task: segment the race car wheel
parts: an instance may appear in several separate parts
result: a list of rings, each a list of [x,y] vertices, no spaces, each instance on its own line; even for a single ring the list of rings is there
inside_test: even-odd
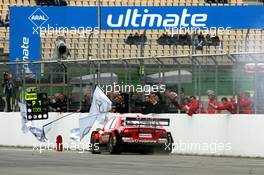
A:
[[[107,147],[110,154],[119,154],[120,152],[117,144],[113,136],[110,136],[109,139],[108,146]]]
[[[92,149],[91,147],[91,153],[94,154],[100,154],[101,152],[100,151],[95,149],[96,148],[95,144],[100,142],[96,139],[95,134],[96,133],[92,133],[90,141]]]
[[[173,140],[172,136],[170,132],[169,131],[167,135],[168,139],[168,142],[166,146],[164,154],[165,153],[166,154],[170,154],[172,152],[173,148]]]

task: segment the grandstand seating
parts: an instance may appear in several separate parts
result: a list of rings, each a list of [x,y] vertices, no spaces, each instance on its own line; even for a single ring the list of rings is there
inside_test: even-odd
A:
[[[161,34],[165,32],[164,30],[147,30],[146,33],[148,40],[142,52],[141,46],[131,45],[125,44],[125,41],[129,34],[137,32],[142,33],[145,31],[120,30],[122,31],[112,30],[101,30],[101,58],[113,58],[136,57],[142,56],[146,57],[180,55],[187,55],[192,52],[192,48],[189,46],[163,46],[157,44],[156,40]],[[244,51],[255,52],[259,52],[264,50],[264,30],[250,30],[249,32],[246,30],[231,30],[229,34],[218,35],[222,43],[221,47],[213,47],[215,46],[206,47],[201,51],[196,51],[196,53],[211,53],[234,52],[240,52]],[[95,58],[99,58],[98,51],[98,35],[94,34],[88,42],[88,36],[82,37],[69,31],[64,34],[66,37],[66,42],[70,50],[70,59],[84,59],[88,57]],[[101,0],[101,5],[106,6],[169,6],[190,5],[194,6],[199,5],[222,5],[224,4],[209,4],[202,0],[140,0],[142,1],[134,0]],[[52,55],[55,44],[55,40],[58,34],[50,34],[42,32],[41,35],[42,59],[50,59]],[[3,17],[8,13],[8,6],[12,5],[21,6],[31,6],[36,5],[35,0],[0,0],[0,11]],[[0,48],[4,48],[4,53],[9,53],[9,28],[1,27],[0,30]],[[97,6],[98,0],[67,0],[68,6]],[[242,0],[229,0],[229,3],[224,5],[244,5]]]
[[[132,31],[124,32],[126,31],[113,31],[101,31],[101,48],[102,58],[110,58],[137,57],[142,56],[146,57],[179,55],[190,54],[192,49],[190,46],[171,46],[167,45],[163,46],[157,44],[156,39],[165,31],[157,30],[148,30],[147,32],[148,40],[147,44],[143,46],[145,52],[141,53],[141,45],[128,45],[124,43],[127,37]],[[197,51],[197,53],[211,53],[234,52],[242,52],[246,51],[253,52],[261,52],[264,47],[263,42],[264,35],[264,31],[258,30],[253,30],[249,32],[247,38],[247,30],[231,30],[230,34],[222,35],[218,35],[223,42],[222,46],[212,46],[204,47],[203,51]],[[70,49],[71,54],[70,58],[87,58],[89,49],[90,50],[89,54],[94,58],[98,58],[98,35],[94,35],[91,39],[90,44],[88,49],[88,38],[81,38],[75,35],[66,34],[66,41]],[[51,57],[52,52],[52,48],[54,48],[55,44],[56,35],[52,36],[47,36],[43,34],[42,41],[42,47],[45,51],[43,57],[43,58],[47,58]],[[143,30],[138,32],[143,33]]]

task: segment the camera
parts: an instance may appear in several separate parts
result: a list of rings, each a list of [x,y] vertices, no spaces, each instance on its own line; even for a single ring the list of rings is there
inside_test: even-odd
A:
[[[63,60],[67,59],[67,58],[69,54],[69,49],[68,49],[66,44],[66,40],[64,36],[59,36],[57,38],[56,37],[55,46],[53,54],[53,59],[58,60]]]

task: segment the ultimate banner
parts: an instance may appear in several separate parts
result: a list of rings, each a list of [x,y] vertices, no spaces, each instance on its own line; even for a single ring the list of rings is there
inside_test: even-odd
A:
[[[127,7],[100,7],[101,15],[98,21],[98,7],[10,7],[10,61],[39,61],[41,56],[40,35],[41,31],[50,32],[71,31],[82,33],[85,38],[91,31],[98,31],[100,26],[102,30],[151,29],[160,29],[169,30],[172,28],[188,28],[186,29],[194,28],[207,29],[213,27],[219,29],[264,29],[264,6],[182,6],[168,7],[162,6],[156,7],[144,6],[146,7],[129,6]],[[97,24],[100,20],[100,25]]]

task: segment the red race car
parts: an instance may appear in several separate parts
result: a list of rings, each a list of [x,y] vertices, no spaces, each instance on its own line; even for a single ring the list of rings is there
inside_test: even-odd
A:
[[[92,146],[91,153],[100,153],[103,151],[107,151],[111,154],[118,154],[122,152],[135,152],[144,154],[147,153],[156,153],[156,152],[169,154],[172,150],[173,139],[171,133],[162,127],[165,126],[169,126],[170,120],[161,118],[154,118],[147,116],[136,116],[132,117],[128,116],[118,116],[110,119],[102,129],[98,129],[92,132],[90,142]]]

